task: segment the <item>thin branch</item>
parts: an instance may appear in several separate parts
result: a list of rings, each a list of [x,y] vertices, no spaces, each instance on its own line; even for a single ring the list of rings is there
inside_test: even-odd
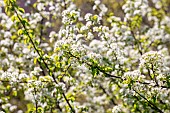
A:
[[[148,100],[146,99],[148,98],[146,98],[134,89],[133,89],[139,96],[146,100],[149,105],[149,106],[153,108],[161,113],[163,113],[156,105]],[[127,80],[122,78],[121,77],[109,74],[103,70],[101,70],[97,65],[96,67],[97,69],[104,74],[108,76],[105,77],[110,77],[117,78],[121,80]],[[79,60],[80,62],[80,58],[76,56],[75,56],[70,52],[66,52],[68,53],[73,57]],[[81,61],[81,62],[86,64],[90,66],[92,66],[92,65],[85,61]],[[134,81],[137,82],[144,84],[148,84],[144,82]],[[160,85],[156,85],[154,86],[158,86]],[[149,82],[149,84],[150,84],[150,83]]]
[[[156,78],[155,72],[153,64],[151,64],[152,66],[152,68],[151,68],[153,72],[154,76],[154,80],[157,86],[158,85],[159,86],[158,82]]]
[[[40,37],[39,35],[40,39],[40,45],[42,40],[43,34],[43,23],[44,19],[43,17],[40,23]]]
[[[149,76],[152,81],[151,73],[149,69],[147,69],[148,73]]]
[[[42,71],[43,76],[47,75],[45,74],[45,70],[43,68],[40,61],[38,61],[38,63]]]
[[[110,95],[100,83],[98,83],[100,88],[101,88],[104,93],[109,97],[112,97]],[[110,98],[111,101],[113,105],[117,105],[113,99],[114,98]]]
[[[146,100],[150,107],[151,107],[161,113],[163,113],[163,111],[157,107],[154,103],[150,102],[147,98],[142,95],[137,91],[133,88],[133,92],[134,90],[135,92],[136,93],[145,100]]]
[[[126,80],[126,78],[121,78],[123,77],[113,75],[106,72],[104,72],[106,71],[101,69],[97,66],[94,67],[97,69],[104,74],[105,74],[105,77],[111,78],[115,78],[119,79],[123,81],[124,80]],[[84,60],[82,61],[81,62],[80,58],[74,55],[69,51],[70,52],[66,52],[72,57],[75,58],[80,62],[85,64],[91,67],[92,65],[93,67],[93,65]],[[170,89],[170,87],[166,86],[161,86],[157,84],[155,85],[151,85],[151,83],[144,82],[136,81],[134,82],[136,82],[147,85],[150,85],[154,87],[158,87]]]
[[[59,101],[56,101],[56,105],[60,112],[62,112],[62,110],[60,106],[59,105]]]
[[[38,113],[38,103],[36,98],[37,96],[36,97],[37,93],[36,95],[37,92],[35,86],[34,88],[34,93],[36,94],[33,94],[34,96],[35,103],[36,113]]]
[[[14,12],[15,12],[17,16],[25,31],[27,36],[28,36],[31,42],[31,43],[33,46],[35,50],[39,56],[42,60],[45,65],[45,66],[48,70],[50,76],[51,75],[55,83],[58,84],[58,83],[55,78],[54,74],[53,74],[48,66],[48,65],[45,61],[43,57],[41,55],[34,43],[31,37],[28,32],[26,27],[22,22],[22,20],[19,15],[15,8],[13,3],[10,1],[10,4],[11,2],[13,9],[14,7]],[[75,111],[68,100],[63,90],[62,93],[62,94],[64,98],[66,101],[66,102],[73,113],[75,113]]]
[[[118,78],[123,80],[121,77],[113,75],[107,73],[103,70],[101,69],[97,66],[94,67],[96,68],[107,76],[104,77],[109,77]],[[75,58],[79,61],[86,64],[87,65],[91,67],[92,65],[93,67],[93,65],[83,60],[82,62],[80,59],[80,58],[74,55],[69,51],[70,52],[66,52],[70,55],[71,55],[71,57]]]
[[[143,53],[141,49],[141,46],[139,40],[136,39],[135,33],[131,30],[131,33],[136,42],[138,49],[138,50],[141,56]]]

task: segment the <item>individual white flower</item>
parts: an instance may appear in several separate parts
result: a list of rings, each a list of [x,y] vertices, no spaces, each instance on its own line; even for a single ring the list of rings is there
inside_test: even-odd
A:
[[[1,51],[5,52],[6,54],[8,51],[8,49],[4,47],[1,47]]]
[[[94,36],[91,32],[88,32],[87,39],[91,40],[95,37]]]
[[[84,37],[85,36],[81,34],[77,34],[76,37],[76,41],[79,40],[79,39]]]
[[[140,14],[141,10],[135,10],[134,13],[134,15]]]
[[[28,54],[30,51],[30,49],[26,48],[25,47],[22,51],[23,53]]]
[[[112,112],[113,113],[118,113],[122,112],[121,107],[121,105],[117,105],[113,107]]]
[[[0,111],[0,113],[6,113],[4,111]]]
[[[134,5],[135,8],[139,8],[139,7],[142,3],[142,1],[139,0],[139,1],[136,2],[135,0]]]
[[[38,13],[36,13],[34,14],[35,20],[40,21],[42,20],[42,16]]]
[[[15,105],[11,106],[9,109],[12,113],[16,108],[17,110],[17,106]]]
[[[19,76],[18,79],[20,80],[25,79],[29,77],[27,74],[23,73],[22,73],[17,76]]]
[[[87,27],[90,27],[92,25],[92,21],[88,21],[86,24]]]
[[[22,63],[23,62],[23,58],[21,57],[17,58],[16,57],[16,62]]]
[[[86,21],[92,20],[91,19],[92,14],[91,13],[87,13],[84,18],[85,18]]]
[[[49,47],[49,44],[47,43],[42,43],[41,42],[40,47],[47,47],[45,48]]]
[[[54,6],[50,6],[49,9],[49,11],[51,11],[55,9],[55,7]]]
[[[30,4],[31,4],[31,0],[27,0],[24,5],[27,6]]]
[[[4,35],[5,38],[10,38],[12,36],[11,33],[12,32],[6,31]]]
[[[89,29],[87,26],[82,26],[80,29],[81,33],[82,32]]]
[[[94,28],[93,26],[93,32],[97,32],[101,29],[100,28],[95,26]]]
[[[18,111],[16,112],[18,113],[25,113],[21,110],[20,110]]]
[[[98,46],[99,43],[100,45],[100,41],[95,39],[94,40],[93,39],[89,45],[89,47],[93,47]]]
[[[48,20],[46,23],[45,21],[45,26],[50,27],[51,27],[52,23],[51,24]]]
[[[155,6],[157,9],[161,9],[162,8],[162,4],[159,0],[155,5]]]
[[[43,70],[39,67],[35,67],[34,70],[36,72],[41,72]]]
[[[97,8],[97,6],[95,4],[93,7],[93,10],[96,10]]]
[[[42,11],[41,13],[42,17],[46,17],[49,21],[50,16],[50,12],[46,11]]]
[[[5,5],[3,0],[0,0],[0,7],[4,7]]]
[[[105,94],[101,96],[94,97],[94,102],[97,103],[104,104],[106,100],[106,94]]]
[[[51,31],[49,37],[51,38],[56,36],[56,32],[55,31]]]
[[[97,5],[98,5],[102,2],[100,0],[96,0],[93,2]]]
[[[37,5],[37,9],[40,11],[45,10],[45,7],[43,3],[38,3]]]
[[[103,16],[108,10],[108,9],[104,4],[100,4],[102,5],[99,5],[99,7],[101,10],[100,14],[99,15],[99,16]]]
[[[123,12],[128,13],[131,9],[130,8],[127,8],[123,10],[125,11]]]

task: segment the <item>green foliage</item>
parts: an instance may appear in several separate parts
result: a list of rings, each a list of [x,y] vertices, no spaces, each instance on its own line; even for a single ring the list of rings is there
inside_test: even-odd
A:
[[[31,5],[28,1],[24,2],[26,6],[31,8],[30,11],[20,7],[19,1],[13,0],[4,0],[5,9],[5,13],[0,12],[0,37],[0,55],[1,59],[0,64],[0,94],[0,110],[13,113],[22,111],[28,113],[56,113],[60,112],[67,113],[113,113],[140,112],[145,113],[152,112],[169,113],[170,108],[169,101],[170,89],[169,64],[169,54],[170,50],[168,45],[170,35],[169,24],[170,21],[168,9],[169,4],[168,0],[153,1],[141,0],[143,1],[133,0],[118,1],[114,0],[91,0],[81,1],[70,0],[57,2],[52,0],[48,1],[40,0]]]

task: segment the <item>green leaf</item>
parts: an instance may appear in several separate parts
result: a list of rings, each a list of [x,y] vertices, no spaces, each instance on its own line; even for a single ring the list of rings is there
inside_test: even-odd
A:
[[[152,96],[152,99],[153,103],[156,103],[156,99],[157,101],[156,96]]]
[[[91,69],[93,77],[97,76],[99,73],[98,69],[97,69],[94,67],[91,68]]]
[[[93,17],[93,21],[94,19],[96,21],[98,18],[97,14],[96,16],[95,14]]]
[[[37,64],[37,58],[34,58],[34,64]]]
[[[21,23],[25,26],[29,26],[28,20],[26,19],[22,19]]]
[[[38,113],[43,113],[43,108],[42,107],[38,107]]]
[[[13,91],[12,95],[15,96],[17,96],[17,91]]]
[[[9,7],[5,7],[5,12],[8,13],[9,9]]]
[[[12,15],[11,18],[12,21],[15,21],[16,20],[16,16],[14,15]]]
[[[23,30],[21,29],[18,30],[18,35],[22,35],[23,34]]]
[[[109,67],[105,67],[105,71],[108,72],[114,71],[113,70],[113,68]]]
[[[16,0],[8,0],[11,1],[12,3],[16,3]]]
[[[18,8],[18,11],[22,13],[25,13],[25,10],[22,8]]]
[[[28,103],[27,105],[27,109],[28,109],[26,113],[33,113],[32,107],[33,109],[34,105],[32,103]]]

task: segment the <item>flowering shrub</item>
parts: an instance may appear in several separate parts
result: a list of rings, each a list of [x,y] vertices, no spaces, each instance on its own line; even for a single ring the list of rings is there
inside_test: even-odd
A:
[[[114,14],[111,6],[107,6],[104,1],[96,0],[89,0],[87,4],[91,5],[89,11],[84,12],[82,8],[77,5],[78,1],[70,0],[38,0],[34,3],[28,0],[24,4],[32,9],[29,13],[23,10],[15,0],[0,0],[0,52],[0,59],[0,109],[1,113],[61,113],[129,113],[133,112],[138,113],[156,113],[154,112],[166,113],[170,113],[170,58],[169,54],[170,50],[169,46],[170,36],[170,14],[168,8],[170,4],[168,0],[128,0],[116,2],[115,0],[110,0],[117,4],[113,9],[120,8],[121,15]]]

